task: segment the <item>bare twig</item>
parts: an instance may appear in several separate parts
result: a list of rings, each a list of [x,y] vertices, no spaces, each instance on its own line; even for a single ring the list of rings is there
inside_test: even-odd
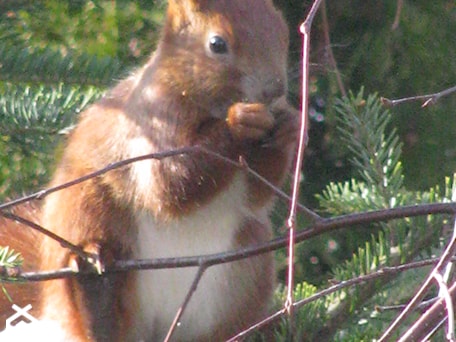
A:
[[[139,260],[125,260],[117,261],[111,266],[106,268],[104,273],[109,274],[115,272],[123,272],[135,270],[158,269],[194,267],[200,267],[203,261],[207,267],[214,265],[231,262],[270,252],[287,246],[289,241],[288,236],[282,236],[265,243],[234,251],[200,256],[194,256],[174,258],[163,258]],[[323,219],[306,229],[295,234],[295,241],[298,243],[309,239],[341,228],[408,217],[413,217],[436,214],[456,214],[456,203],[436,203],[434,204],[428,204],[408,206],[358,213]],[[69,268],[59,270],[50,272],[31,272],[23,273],[16,277],[7,279],[0,277],[4,281],[41,281],[69,277],[75,274],[71,271],[69,274]],[[388,268],[384,268],[384,272],[388,272]]]
[[[381,100],[382,104],[387,107],[393,107],[407,102],[418,101],[426,101],[422,105],[422,107],[426,107],[426,106],[434,104],[442,97],[449,95],[454,92],[456,92],[456,86],[449,88],[444,90],[433,94],[425,95],[414,96],[405,98],[397,99],[392,100],[387,98],[382,97]]]
[[[399,26],[401,14],[403,6],[403,0],[397,0],[396,14],[395,15],[394,21],[391,28],[392,31],[396,30]]]
[[[308,109],[309,81],[310,39],[310,33],[313,20],[315,15],[322,0],[315,0],[303,24],[301,25],[300,30],[303,35],[303,45],[302,102],[302,109],[300,135],[293,182],[292,193],[292,200],[290,206],[287,222],[287,226],[289,229],[288,260],[288,269],[287,292],[286,300],[284,306],[289,316],[290,326],[293,327],[293,311],[294,269],[294,250],[297,208],[301,178],[301,172],[305,148],[308,141]],[[292,339],[293,329],[290,329],[290,339]]]
[[[456,251],[456,238],[453,237],[442,255],[438,263],[432,271],[429,277],[425,281],[421,287],[406,307],[383,334],[378,341],[381,342],[387,341],[398,328],[401,323],[406,319],[415,308],[422,300],[430,287],[435,275],[443,272],[446,265],[450,262]]]
[[[169,342],[175,330],[178,326],[180,320],[193,294],[196,290],[199,283],[207,267],[202,261],[201,265],[198,269],[198,271],[193,281],[181,306],[178,310],[174,319],[164,340],[164,342]]]
[[[0,215],[10,220],[18,222],[27,226],[43,234],[60,243],[62,247],[67,248],[75,254],[79,256],[85,260],[92,258],[97,259],[96,255],[89,253],[85,251],[81,248],[71,243],[65,239],[54,233],[39,225],[34,222],[12,213],[6,212],[0,210]]]
[[[325,43],[325,49],[328,57],[328,61],[332,70],[335,74],[339,90],[344,98],[347,94],[343,83],[341,75],[337,66],[337,63],[334,57],[332,46],[330,38],[330,33],[328,20],[327,15],[326,1],[323,0],[321,6],[322,24]]]
[[[435,331],[435,327],[440,325],[446,320],[445,309],[445,298],[439,298],[430,309],[420,316],[420,317],[407,331],[400,339],[399,341],[404,342],[421,341],[425,341],[424,337],[428,336]],[[456,298],[456,282],[449,288],[449,294],[454,302]]]
[[[349,287],[355,286],[364,283],[369,282],[388,276],[400,274],[405,271],[423,267],[438,264],[439,258],[430,259],[409,263],[392,267],[384,267],[374,272],[351,279],[339,282],[325,289],[318,292],[313,295],[296,302],[292,305],[297,309],[331,294]],[[247,337],[255,331],[261,328],[276,322],[287,313],[285,309],[281,309],[268,317],[231,338],[228,342],[233,342]]]
[[[447,335],[447,339],[450,341],[454,341],[454,314],[452,300],[448,287],[445,280],[441,273],[436,273],[433,275],[439,286],[439,297],[444,299],[447,313],[448,330]]]
[[[246,338],[256,331],[275,322],[287,313],[287,310],[284,306],[284,308],[269,316],[263,320],[251,326],[245,330],[232,337],[225,342],[236,342],[242,340]]]
[[[429,259],[416,262],[412,262],[392,267],[387,266],[383,267],[376,271],[365,275],[359,276],[355,278],[340,282],[307,298],[301,300],[295,303],[295,306],[298,308],[309,303],[335,292],[348,287],[362,283],[375,280],[382,277],[387,276],[396,275],[401,273],[405,271],[423,267],[437,264],[439,260],[438,258]]]
[[[81,183],[111,171],[136,162],[148,159],[155,159],[160,160],[164,158],[170,157],[197,151],[199,147],[195,146],[190,147],[186,147],[169,151],[154,153],[149,154],[127,159],[111,164],[101,169],[69,182],[43,190],[21,198],[1,204],[0,205],[0,210],[10,209],[15,206],[31,201],[31,200],[42,199],[50,194],[70,187]]]
[[[165,158],[197,152],[205,153],[221,160],[228,164],[247,171],[267,186],[280,198],[291,201],[291,197],[245,164],[238,161],[234,161],[202,146],[195,145],[172,150],[148,154],[123,160],[118,162],[112,163],[101,169],[60,185],[48,188],[6,203],[0,204],[0,211],[2,211],[33,200],[42,199],[52,193],[65,189],[114,170],[139,161],[151,159],[161,160]],[[305,214],[311,221],[316,221],[322,218],[319,215],[300,204],[297,204],[299,210]]]
[[[375,307],[378,312],[393,311],[402,311],[406,306],[406,304],[400,304],[399,305],[379,306],[381,305]],[[424,301],[419,304],[416,309],[422,311],[426,310],[435,303],[438,299],[437,297],[436,297],[429,300]],[[433,260],[432,264],[436,264],[437,263],[439,259],[437,258],[429,259],[429,260]]]
[[[105,273],[122,272],[133,270],[157,269],[186,267],[199,267],[199,273],[195,278],[180,311],[176,316],[175,323],[179,320],[198,283],[201,276],[205,269],[213,265],[231,262],[285,247],[288,243],[288,237],[281,237],[264,244],[236,251],[202,256],[178,258],[168,258],[148,260],[139,260],[119,261],[115,262],[114,266],[106,269]],[[316,223],[309,229],[297,233],[295,241],[300,242],[336,229],[359,224],[377,222],[406,217],[419,216],[431,214],[456,214],[456,203],[438,203],[379,210],[370,212],[346,215],[333,218],[324,219]],[[313,296],[292,304],[294,309],[300,307],[323,296],[348,286],[352,286],[384,275],[400,272],[407,268],[418,267],[437,262],[436,259],[407,265],[392,267],[386,267],[373,274],[340,283]],[[68,268],[53,272],[24,273],[16,277],[3,279],[8,282],[15,281],[38,281],[76,276],[74,271]],[[285,308],[281,311],[254,326],[254,328],[267,324],[287,312]],[[28,222],[20,220],[21,223],[27,224]]]
[[[200,150],[207,154],[217,158],[227,163],[236,167],[245,169],[249,173],[266,185],[280,198],[289,201],[293,199],[291,197],[279,188],[275,186],[271,183],[265,178],[249,167],[246,161],[242,157],[241,160],[237,162],[234,161],[217,153],[202,147],[200,147]],[[302,212],[313,222],[323,219],[319,215],[297,202],[297,208]]]
[[[455,329],[454,318],[453,301],[456,296],[456,292],[449,290],[447,285],[448,275],[454,256],[452,256],[446,265],[439,270],[437,268],[430,274],[437,282],[439,286],[439,292],[438,299],[424,315],[410,327],[400,340],[401,342],[410,341],[414,341],[419,336],[421,336],[420,340],[423,340],[423,334],[426,339],[430,336],[446,321],[448,325],[447,334],[447,341],[455,341],[454,330]],[[454,219],[453,234],[452,241],[456,241],[456,219]],[[453,194],[452,198],[456,199],[456,189],[453,189]],[[443,305],[445,303],[446,315],[443,314]],[[447,255],[443,253],[442,258]]]
[[[437,280],[440,286],[439,297],[444,298],[448,301],[450,297],[446,283],[448,279],[451,268],[451,261],[456,250],[456,218],[453,217],[454,224],[452,237],[449,244],[442,255],[438,263],[415,296],[402,312],[390,326],[380,340],[389,338],[389,337],[399,325],[421,301],[429,287],[431,282],[433,279]],[[448,320],[449,330],[448,332],[450,339],[454,339],[454,320],[451,300],[447,302]],[[407,331],[401,339],[403,341],[407,341],[408,336],[415,334],[415,329],[421,329],[421,327],[415,323],[415,325]],[[452,201],[456,200],[456,186],[453,186],[452,193]],[[442,324],[441,318],[437,324]],[[431,320],[435,320],[435,317],[431,316]],[[430,326],[430,324],[426,324],[426,326]],[[446,274],[443,277],[442,274]]]
[[[428,333],[423,335],[423,336],[426,336],[420,340],[422,341],[430,341],[432,336],[438,331],[445,322],[446,320],[446,316],[444,316],[444,317],[440,319]],[[437,297],[436,299],[438,299]]]
[[[443,275],[445,281],[447,282],[449,281],[451,272],[453,267],[453,263],[451,262],[449,262],[446,267],[445,271]],[[456,181],[452,186],[452,196],[451,200],[454,202],[456,202]],[[456,239],[456,217],[454,217],[453,220],[454,221],[452,235],[452,239]]]

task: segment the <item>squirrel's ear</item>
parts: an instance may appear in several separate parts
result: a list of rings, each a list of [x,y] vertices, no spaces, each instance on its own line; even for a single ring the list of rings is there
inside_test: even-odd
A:
[[[204,11],[204,10],[212,0],[169,0],[168,4],[167,17],[167,24],[174,32],[185,26],[189,23],[193,22],[195,17],[200,12]]]

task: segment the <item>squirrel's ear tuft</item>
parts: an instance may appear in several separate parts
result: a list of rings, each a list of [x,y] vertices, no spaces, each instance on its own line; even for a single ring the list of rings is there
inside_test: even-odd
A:
[[[203,9],[207,7],[209,3],[214,0],[169,0],[168,3],[169,3],[168,8],[173,10],[173,14],[174,12],[179,10],[182,11],[198,11]]]
[[[181,28],[186,26],[188,23],[192,22],[193,17],[199,12],[203,11],[208,5],[212,0],[169,0],[168,4],[167,19],[167,24],[171,27],[173,31],[177,31]]]
[[[169,6],[180,6],[191,7],[196,9],[199,7],[203,7],[207,5],[212,0],[169,0]]]

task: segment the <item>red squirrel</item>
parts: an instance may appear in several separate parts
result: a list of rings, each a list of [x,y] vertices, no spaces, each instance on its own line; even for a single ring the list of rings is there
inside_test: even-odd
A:
[[[157,48],[145,66],[121,82],[80,116],[77,126],[69,137],[50,186],[59,185],[100,169],[111,163],[146,154],[199,145],[235,162],[242,158],[247,165],[276,186],[281,186],[289,168],[296,138],[297,112],[286,102],[288,31],[282,16],[270,0],[170,0],[162,33]],[[268,215],[273,201],[273,191],[244,169],[236,167],[197,149],[188,153],[159,160],[143,160],[47,196],[40,214],[40,224],[74,244],[99,255],[105,265],[115,260],[162,258],[211,254],[239,249],[268,241],[272,236]],[[37,318],[57,325],[67,341],[162,341],[196,274],[196,267],[100,275],[91,275],[41,282]],[[173,341],[222,341],[266,316],[275,284],[274,256],[270,253],[240,261],[211,267],[204,274],[173,336]],[[53,239],[34,235],[39,241],[38,270],[53,270],[68,266],[72,262],[84,263]]]

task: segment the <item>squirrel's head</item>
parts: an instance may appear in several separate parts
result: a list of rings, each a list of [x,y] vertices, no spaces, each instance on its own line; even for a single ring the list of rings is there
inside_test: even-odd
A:
[[[253,102],[270,103],[275,99],[285,94],[287,81],[286,73],[289,36],[287,26],[280,13],[274,6],[271,0],[170,0],[162,39],[156,57],[162,67],[165,63],[166,75],[160,75],[175,90],[203,105],[210,103],[220,110],[234,102]],[[218,117],[222,113],[212,113]]]

